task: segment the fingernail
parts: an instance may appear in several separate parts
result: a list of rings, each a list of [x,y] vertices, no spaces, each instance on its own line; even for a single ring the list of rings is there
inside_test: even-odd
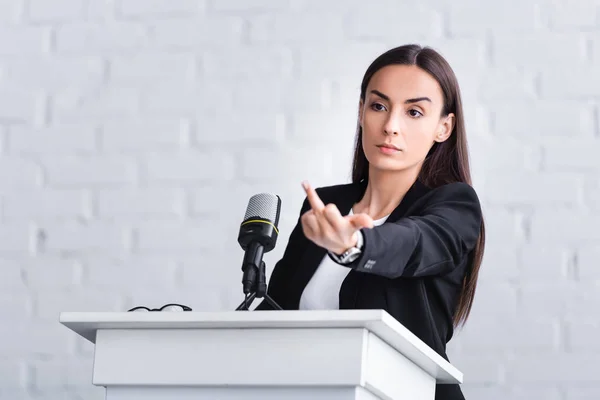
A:
[[[307,189],[308,187],[308,183],[305,179],[305,181],[302,181],[302,184],[303,188]]]

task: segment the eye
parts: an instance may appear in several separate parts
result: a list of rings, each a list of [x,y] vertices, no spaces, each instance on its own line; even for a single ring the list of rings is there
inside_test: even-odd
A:
[[[371,104],[371,109],[373,109],[375,111],[383,111],[385,110],[385,106],[380,103],[379,103],[376,102]],[[380,107],[379,109],[376,107]]]
[[[410,109],[408,112],[411,117],[416,118],[417,118],[423,115],[421,112],[415,109]]]

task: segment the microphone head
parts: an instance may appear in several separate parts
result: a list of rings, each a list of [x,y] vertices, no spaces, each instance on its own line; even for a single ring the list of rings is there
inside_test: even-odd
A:
[[[250,219],[258,219],[270,221],[272,223],[276,226],[278,225],[281,203],[279,196],[267,193],[260,193],[252,196],[249,200],[244,218],[244,222]]]
[[[245,215],[240,227],[240,232],[237,240],[245,251],[250,242],[257,242],[264,246],[264,252],[268,252],[274,248],[278,235],[278,225],[281,207],[281,200],[279,196],[268,193],[261,193],[252,196],[249,200]]]

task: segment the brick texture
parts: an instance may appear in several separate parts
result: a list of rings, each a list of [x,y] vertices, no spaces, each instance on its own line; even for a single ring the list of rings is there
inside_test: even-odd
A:
[[[462,89],[475,186],[482,201],[487,225],[487,247],[471,319],[448,345],[451,361],[465,373],[464,391],[468,399],[509,399],[590,400],[600,398],[599,358],[600,250],[600,157],[600,3],[596,0],[511,0],[499,2],[428,0],[411,4],[390,0],[330,2],[301,0],[0,0],[0,340],[0,400],[104,399],[104,389],[91,385],[93,346],[57,323],[60,311],[115,311],[142,304],[155,306],[178,300],[198,310],[231,310],[241,301],[241,251],[236,238],[250,195],[261,192],[278,193],[283,200],[278,246],[265,256],[268,272],[282,254],[304,198],[299,182],[307,178],[316,186],[348,182],[361,78],[371,59],[390,47],[412,41],[433,46],[445,56],[455,70]]]

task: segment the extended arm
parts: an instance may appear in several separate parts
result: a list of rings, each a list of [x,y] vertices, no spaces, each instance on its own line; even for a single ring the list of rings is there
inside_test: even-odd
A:
[[[435,189],[420,215],[402,218],[395,222],[381,225],[371,229],[365,228],[361,230],[364,241],[363,252],[360,258],[347,266],[358,271],[392,278],[432,276],[449,272],[475,247],[480,231],[482,216],[479,200],[473,188],[469,185],[462,183],[454,183]]]

